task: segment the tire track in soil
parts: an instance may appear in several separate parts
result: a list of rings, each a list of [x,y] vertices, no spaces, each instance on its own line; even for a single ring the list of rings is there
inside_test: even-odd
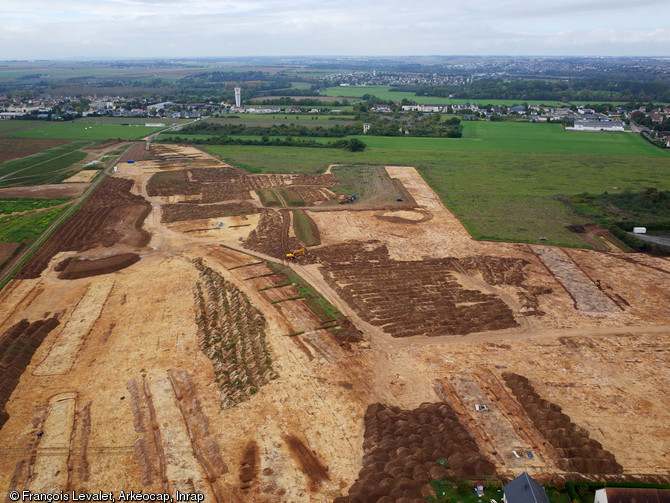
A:
[[[226,499],[218,483],[220,476],[228,472],[228,468],[223,461],[218,443],[211,436],[209,428],[209,420],[204,414],[196,394],[195,386],[187,372],[178,370],[168,370],[168,376],[174,392],[176,400],[185,424],[194,457],[202,467],[206,475],[206,479],[217,502],[225,503]]]
[[[295,436],[291,435],[283,434],[282,437],[284,441],[289,448],[292,455],[298,462],[302,471],[310,480],[310,491],[314,492],[318,491],[320,483],[330,479],[328,471],[328,467],[323,465],[319,459],[315,451],[308,448],[302,440]]]
[[[153,403],[152,396],[146,376],[142,376],[143,387],[142,387],[144,399],[150,416],[150,424],[152,432],[153,444],[158,462],[158,469],[156,470],[161,479],[163,492],[169,493],[169,483],[167,477],[167,470],[164,449],[160,429],[157,419],[155,408]],[[136,456],[139,448],[141,451],[141,442],[139,446],[136,440],[135,449]],[[142,465],[142,459],[138,456],[138,459]],[[153,460],[153,457],[148,458]]]
[[[82,413],[81,445],[81,449],[79,459],[79,469],[78,473],[79,479],[83,482],[88,482],[90,473],[89,468],[89,464],[87,455],[88,453],[88,444],[91,428],[91,401],[89,400],[84,407]]]
[[[29,472],[28,489],[35,493],[40,492],[51,492],[58,487],[67,487],[68,483],[73,433],[75,425],[75,417],[78,397],[76,392],[61,392],[49,397],[46,416],[43,424],[44,434],[39,440],[39,444],[46,444],[42,449],[35,448],[31,461]]]
[[[442,400],[451,405],[454,411],[463,423],[473,425],[472,437],[478,440],[478,444],[483,444],[484,450],[487,454],[489,459],[499,466],[505,466],[505,461],[495,447],[493,440],[483,427],[476,422],[466,411],[466,405],[464,397],[457,391],[453,383],[445,378],[437,381],[434,387],[435,392]]]
[[[257,478],[260,464],[260,455],[258,446],[256,440],[250,440],[245,447],[239,471],[239,479],[241,483],[240,489],[245,492],[249,490],[256,479]]]
[[[15,305],[11,312],[7,315],[3,321],[3,325],[15,315],[17,311],[24,311],[31,305],[33,301],[43,293],[44,289],[41,283],[39,283],[26,293],[22,299]],[[4,291],[0,301],[2,301],[10,297],[22,282],[20,281],[15,281],[10,288]]]
[[[576,308],[580,311],[588,313],[603,313],[620,312],[620,308],[611,299],[595,286],[594,282],[589,278],[564,250],[554,247],[535,245],[530,245],[540,259],[554,273],[556,278],[571,292],[576,304]]]
[[[551,269],[544,262],[536,252],[530,245],[525,245],[527,248],[530,254],[534,255],[539,263],[553,279],[557,282],[570,298],[572,300],[574,309],[578,311],[577,301],[573,295],[563,283],[559,280]]]
[[[603,293],[614,302],[621,311],[625,311],[625,306],[631,306],[623,297],[613,292],[609,292],[604,286],[599,290]],[[586,277],[595,285],[595,281],[592,276],[587,273],[587,272],[581,265],[567,249],[562,249],[565,254]]]
[[[34,407],[34,415],[31,421],[32,430],[30,431],[31,439],[26,447],[20,450],[26,456],[16,462],[14,471],[7,490],[6,503],[12,503],[9,497],[9,493],[13,490],[20,490],[28,487],[32,471],[31,471],[35,461],[40,440],[37,436],[37,433],[43,430],[43,427],[48,411],[46,407]],[[3,451],[3,455],[10,455],[11,453]]]

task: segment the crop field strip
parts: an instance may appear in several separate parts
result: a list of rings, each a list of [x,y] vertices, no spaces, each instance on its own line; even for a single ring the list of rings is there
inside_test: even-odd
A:
[[[4,138],[0,134],[0,164],[11,160],[23,158],[63,144],[68,143],[68,140],[42,139],[5,138]]]
[[[4,215],[20,213],[46,208],[63,204],[70,200],[65,198],[53,199],[36,199],[14,198],[0,198],[0,216]]]
[[[0,217],[0,242],[12,242],[19,243],[32,240],[38,237],[57,219],[69,208],[68,204],[54,208],[48,208],[41,211],[32,212],[17,216],[12,215]]]
[[[79,142],[72,142],[67,144],[53,148],[40,153],[6,162],[0,165],[0,186],[15,186],[36,185],[46,183],[53,183],[52,179],[60,181],[58,177],[67,178],[60,171],[85,158],[86,154],[78,150],[84,147],[89,143]]]

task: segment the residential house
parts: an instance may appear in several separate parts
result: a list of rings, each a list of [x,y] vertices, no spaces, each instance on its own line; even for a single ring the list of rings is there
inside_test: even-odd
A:
[[[452,105],[452,108],[454,112],[461,110],[469,110],[475,112],[479,111],[479,106],[475,103],[468,103],[466,104],[456,104]]]
[[[549,503],[549,500],[544,489],[531,477],[525,472],[503,487],[503,503]]]
[[[392,108],[388,105],[375,105],[372,110],[377,113],[390,113],[392,112]]]

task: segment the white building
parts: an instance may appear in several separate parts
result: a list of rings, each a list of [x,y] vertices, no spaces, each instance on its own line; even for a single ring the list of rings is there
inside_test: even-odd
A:
[[[235,98],[235,106],[238,108],[242,107],[241,106],[241,88],[237,87],[234,88]]]
[[[624,128],[622,121],[598,121],[580,120],[576,120],[573,127],[566,127],[565,130],[584,131],[606,131],[610,132],[614,131],[623,132]]]

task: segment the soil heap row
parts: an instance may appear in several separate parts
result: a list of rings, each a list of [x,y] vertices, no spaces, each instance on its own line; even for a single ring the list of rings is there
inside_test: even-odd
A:
[[[475,441],[459,421],[453,409],[445,402],[435,403],[425,403],[413,410],[406,410],[378,403],[369,406],[364,417],[365,426],[363,466],[356,481],[349,490],[349,496],[336,498],[333,503],[364,502],[389,503],[399,501],[425,501],[424,497],[436,496],[428,482],[432,480],[472,478],[495,474],[495,468],[481,453]]]
[[[200,272],[199,279],[194,288],[194,292],[197,309],[196,320],[201,349],[212,361],[217,383],[222,394],[221,403],[222,408],[230,408],[254,394],[264,385],[278,377],[272,366],[272,361],[265,340],[265,330],[266,320],[239,289],[226,281],[217,273],[197,260],[194,265]]]
[[[279,212],[273,210],[265,209],[261,211],[261,216],[255,229],[250,232],[244,243],[245,248],[263,253],[281,259],[285,259],[288,252],[304,247],[298,238],[288,236],[290,224],[290,215],[287,210]]]
[[[17,385],[21,376],[29,364],[35,352],[47,336],[60,323],[56,317],[30,322],[25,318],[7,330],[0,339],[0,429],[10,416],[5,410],[6,404]]]
[[[266,175],[249,175],[238,169],[231,167],[219,167],[215,168],[196,168],[188,170],[168,171],[155,173],[147,184],[147,192],[151,196],[200,195],[199,203],[211,203],[236,200],[251,200],[250,191],[270,188],[289,187],[298,200],[303,199],[308,204],[333,199],[337,196],[330,191],[318,189],[322,187],[331,186],[335,183],[333,175],[276,174]]]
[[[185,204],[181,203],[173,204],[166,204],[162,206],[162,222],[168,223],[185,220],[189,220],[211,218],[226,216],[235,216],[252,214],[258,212],[257,207],[248,202],[239,202],[241,203],[218,204],[201,205],[197,204]]]
[[[568,415],[564,414],[558,405],[541,398],[527,378],[513,373],[504,373],[502,377],[537,429],[559,453],[562,457],[559,463],[559,469],[584,474],[618,474],[623,472],[623,468],[616,460],[614,455],[603,448],[601,444],[595,440],[590,438],[588,432],[574,423]]]
[[[512,311],[498,296],[477,290],[466,289],[459,283],[455,274],[464,271],[457,259],[426,259],[422,261],[399,261],[390,259],[386,246],[378,242],[348,243],[321,248],[312,252],[323,265],[322,270],[326,279],[351,306],[367,321],[382,328],[393,337],[452,335],[503,329],[518,326]]]

